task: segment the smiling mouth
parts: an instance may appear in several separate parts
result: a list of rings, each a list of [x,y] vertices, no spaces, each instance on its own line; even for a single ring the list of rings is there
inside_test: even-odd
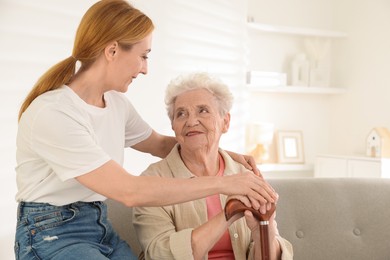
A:
[[[185,135],[187,136],[191,136],[200,134],[203,132],[193,131],[191,132],[189,132]]]

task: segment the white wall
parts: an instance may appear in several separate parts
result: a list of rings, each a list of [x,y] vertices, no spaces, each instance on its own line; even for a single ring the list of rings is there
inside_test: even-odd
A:
[[[307,27],[328,29],[332,29],[333,25],[333,14],[334,10],[333,1],[319,0],[294,0],[284,1],[262,0],[248,0],[248,15],[253,17],[256,21],[266,23],[284,26]],[[336,4],[339,1],[334,0]]]
[[[390,61],[390,1],[377,0],[373,1],[369,0],[360,1],[344,0],[339,2],[335,11],[335,22],[337,27],[349,34],[346,41],[341,42],[338,57],[337,69],[340,73],[340,82],[348,88],[348,94],[336,98],[332,104],[332,121],[330,127],[330,144],[329,151],[336,154],[365,154],[365,141],[369,132],[373,127],[380,126],[390,128],[390,79],[389,75]]]

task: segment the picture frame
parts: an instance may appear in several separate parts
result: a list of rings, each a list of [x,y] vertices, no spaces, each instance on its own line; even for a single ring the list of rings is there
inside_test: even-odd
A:
[[[301,131],[277,131],[276,135],[277,139],[277,151],[278,163],[295,163],[299,164],[304,163],[303,139],[303,135]]]

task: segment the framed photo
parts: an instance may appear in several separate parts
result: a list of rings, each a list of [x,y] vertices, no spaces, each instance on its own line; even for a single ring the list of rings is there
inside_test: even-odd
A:
[[[277,131],[276,136],[277,134],[277,145],[278,163],[304,163],[303,140],[302,131]]]

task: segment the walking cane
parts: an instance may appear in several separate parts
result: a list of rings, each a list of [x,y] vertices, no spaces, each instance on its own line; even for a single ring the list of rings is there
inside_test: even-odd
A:
[[[269,220],[276,208],[275,204],[271,204],[271,209],[266,212],[265,214],[261,214],[259,211],[254,209],[250,207],[246,207],[242,202],[236,199],[232,199],[227,202],[225,209],[225,216],[227,221],[236,214],[242,213],[246,210],[251,211],[254,216],[259,220],[260,230],[260,234],[261,256],[261,260],[269,260],[270,258],[269,232],[268,225],[269,227]]]

